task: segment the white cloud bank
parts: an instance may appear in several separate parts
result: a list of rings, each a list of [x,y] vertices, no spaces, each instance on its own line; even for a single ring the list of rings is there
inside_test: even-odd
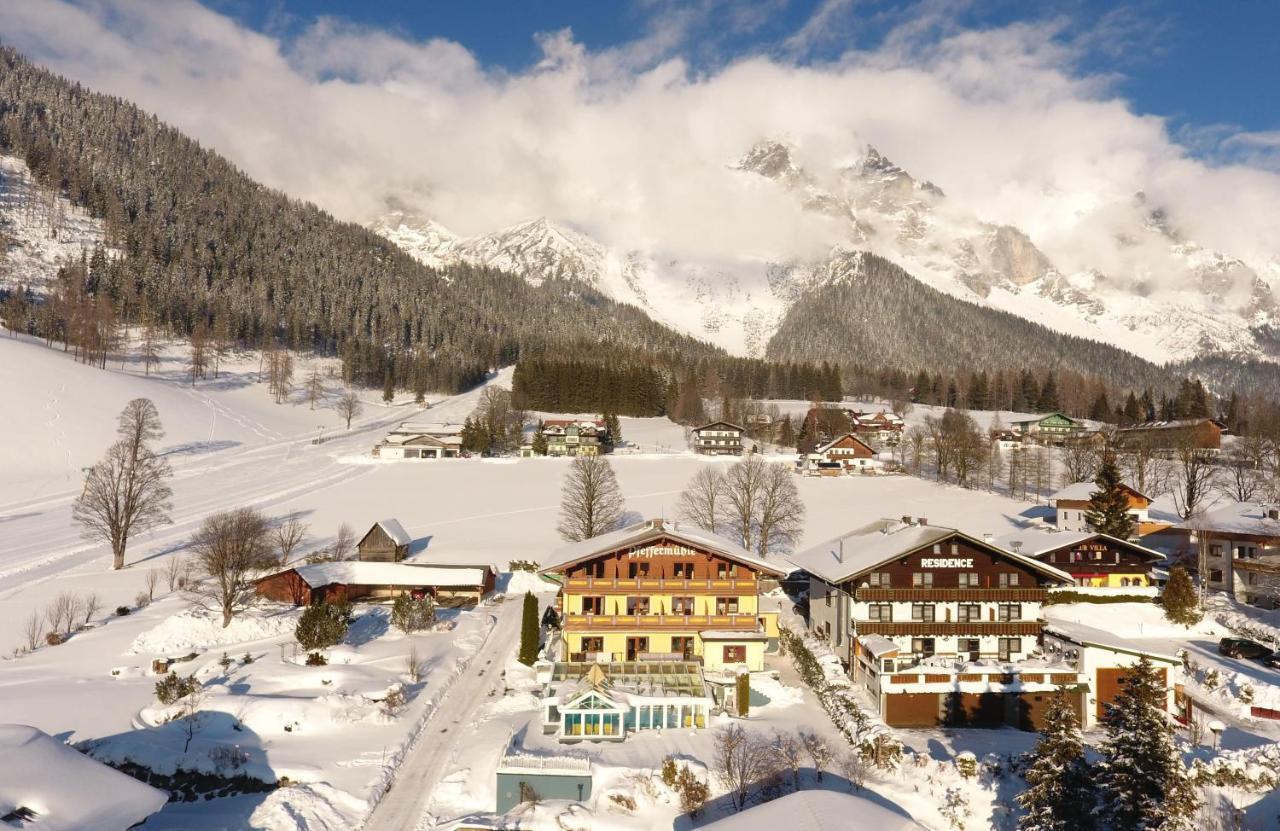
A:
[[[432,217],[460,233],[480,233],[540,215],[567,221],[614,245],[659,247],[687,259],[808,255],[825,248],[837,232],[814,215],[800,213],[789,198],[733,173],[728,167],[758,139],[782,136],[829,163],[869,142],[918,177],[934,181],[954,200],[985,219],[1024,228],[1062,269],[1133,270],[1133,254],[1115,242],[1116,233],[1132,228],[1135,192],[1166,208],[1172,224],[1198,240],[1259,264],[1275,260],[1274,224],[1280,215],[1280,175],[1261,164],[1212,167],[1190,157],[1158,118],[1138,116],[1099,79],[1081,75],[1053,23],[938,34],[923,42],[909,25],[874,52],[850,52],[834,63],[804,66],[776,57],[743,58],[708,73],[693,72],[675,53],[681,38],[660,26],[632,45],[591,53],[565,32],[541,36],[544,60],[522,74],[486,69],[462,45],[444,40],[419,41],[323,18],[287,42],[252,30],[194,2],[11,0],[0,5],[2,38],[34,59],[95,88],[131,99],[228,156],[254,177],[351,220],[368,220],[395,204]],[[1239,140],[1270,147],[1269,135]]]

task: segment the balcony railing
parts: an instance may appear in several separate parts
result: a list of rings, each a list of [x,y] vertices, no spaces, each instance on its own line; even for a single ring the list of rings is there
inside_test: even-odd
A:
[[[592,615],[571,613],[564,617],[564,629],[569,630],[628,629],[650,630],[655,629],[690,630],[715,628],[756,630],[759,625],[755,614],[652,615]]]
[[[947,602],[1042,602],[1047,598],[1048,590],[1040,588],[858,588],[855,592],[855,600],[870,602]]]
[[[571,590],[639,594],[647,592],[676,593],[684,592],[701,593],[720,593],[736,595],[753,595],[758,593],[759,585],[755,578],[699,578],[651,577],[625,578],[612,577],[570,577],[565,582],[565,588]]]
[[[1003,636],[1038,635],[1041,631],[1041,623],[1032,621],[990,622],[901,622],[855,621],[856,632],[861,635],[906,636],[979,636],[984,635]]]

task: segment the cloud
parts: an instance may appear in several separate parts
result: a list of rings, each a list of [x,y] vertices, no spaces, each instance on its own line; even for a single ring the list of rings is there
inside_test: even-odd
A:
[[[1204,243],[1262,263],[1273,257],[1271,219],[1280,214],[1280,177],[1272,170],[1274,136],[1242,134],[1218,140],[1242,149],[1231,164],[1211,165],[1192,158],[1159,118],[1139,115],[1111,92],[1110,79],[1079,70],[1083,40],[1059,19],[973,31],[947,22],[951,2],[925,3],[871,51],[849,51],[831,62],[806,64],[761,54],[696,69],[682,57],[695,34],[722,16],[744,31],[762,24],[748,14],[729,17],[724,4],[701,3],[680,16],[660,2],[634,42],[593,52],[566,30],[539,36],[542,59],[519,73],[482,66],[464,46],[443,39],[413,40],[403,35],[321,17],[292,34],[255,32],[191,0],[157,4],[134,0],[12,0],[0,6],[0,27],[6,41],[48,66],[95,88],[129,98],[223,153],[256,178],[354,221],[371,219],[393,204],[407,206],[461,233],[480,233],[542,215],[570,222],[613,245],[658,247],[672,256],[721,262],[739,258],[807,256],[826,249],[840,233],[829,221],[800,211],[787,196],[730,168],[752,143],[766,137],[786,137],[811,158],[840,159],[870,142],[916,176],[939,184],[956,203],[990,221],[1020,225],[1066,270],[1093,265],[1160,275],[1161,261],[1140,262],[1116,237],[1133,226],[1138,191],[1166,210],[1175,226]],[[837,2],[823,4],[811,22],[843,10]]]

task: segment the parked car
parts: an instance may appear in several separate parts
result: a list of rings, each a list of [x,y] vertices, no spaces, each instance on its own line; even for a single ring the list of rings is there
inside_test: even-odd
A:
[[[1230,657],[1266,661],[1274,655],[1273,650],[1261,644],[1251,640],[1238,638],[1223,638],[1218,645],[1220,654]]]

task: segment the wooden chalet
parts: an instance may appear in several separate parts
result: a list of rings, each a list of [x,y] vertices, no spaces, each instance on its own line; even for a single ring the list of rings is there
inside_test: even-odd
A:
[[[548,456],[600,455],[610,450],[611,440],[606,423],[603,419],[550,419],[543,422],[542,433],[546,440]]]
[[[1134,542],[1090,531],[1054,531],[1035,529],[1025,529],[997,538],[996,544],[1012,552],[1037,559],[1071,575],[1077,586],[1131,591],[1153,586],[1151,575],[1153,567],[1165,558],[1163,554]]]
[[[1050,495],[1049,499],[1056,511],[1055,524],[1059,531],[1083,532],[1092,530],[1088,524],[1086,516],[1089,509],[1092,496],[1098,489],[1094,482],[1078,482],[1069,485]],[[1123,482],[1120,486],[1126,495],[1129,515],[1133,518],[1135,527],[1133,539],[1137,539],[1168,527],[1169,523],[1151,521],[1148,512],[1153,499]]]
[[[832,476],[852,474],[873,474],[881,471],[883,466],[875,449],[865,441],[853,433],[846,433],[819,446],[811,453],[807,454],[799,463],[802,474],[818,476]]]
[[[1014,421],[1010,425],[1010,431],[1040,444],[1060,445],[1070,438],[1084,431],[1085,427],[1083,423],[1060,412],[1054,412]]]
[[[1059,686],[1077,684],[1078,676],[1074,667],[1033,659],[1041,632],[1040,611],[1050,588],[1072,585],[1072,577],[1060,569],[948,528],[929,525],[926,519],[906,517],[872,523],[791,557],[792,562],[810,575],[809,626],[816,636],[826,640],[856,681],[866,688],[889,724],[900,726],[956,725],[1037,727],[1052,695]]]
[[[707,455],[741,455],[743,451],[742,436],[745,431],[742,427],[725,421],[717,421],[693,429],[693,448],[697,453]]]

